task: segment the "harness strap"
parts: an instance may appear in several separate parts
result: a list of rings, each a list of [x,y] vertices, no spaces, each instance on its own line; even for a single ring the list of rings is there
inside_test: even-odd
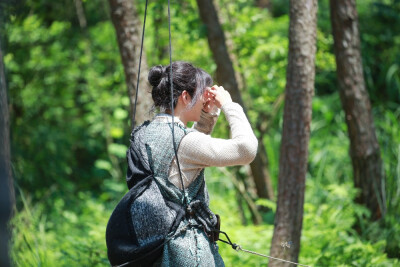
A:
[[[190,215],[194,216],[200,223],[204,226],[205,230],[208,234],[212,232],[214,228],[217,224],[217,217],[204,203],[199,200],[193,200],[187,208],[186,212]]]

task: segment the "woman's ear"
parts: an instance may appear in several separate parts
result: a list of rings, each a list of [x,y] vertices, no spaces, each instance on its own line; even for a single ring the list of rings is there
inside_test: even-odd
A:
[[[181,95],[182,99],[182,101],[185,105],[185,106],[189,104],[191,102],[191,98],[189,94],[186,90],[184,90]]]

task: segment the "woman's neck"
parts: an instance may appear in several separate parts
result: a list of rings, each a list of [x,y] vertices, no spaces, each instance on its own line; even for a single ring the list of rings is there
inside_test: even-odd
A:
[[[184,113],[180,107],[179,109],[179,105],[175,108],[174,113],[174,117],[180,120],[184,125],[185,126],[187,125],[188,121],[189,120],[185,119]],[[166,110],[166,113],[170,115],[172,115],[172,114],[171,110]]]

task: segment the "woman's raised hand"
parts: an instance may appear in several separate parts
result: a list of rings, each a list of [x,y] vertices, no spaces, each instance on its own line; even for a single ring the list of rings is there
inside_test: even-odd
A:
[[[206,89],[203,96],[204,97],[203,110],[204,112],[208,113],[213,110],[213,109],[215,105],[214,95],[210,92],[210,88],[206,88]]]
[[[213,95],[214,99],[215,102],[214,102],[217,107],[220,108],[225,104],[232,102],[232,99],[228,91],[226,90],[221,86],[220,86],[215,85],[210,88],[209,92]]]

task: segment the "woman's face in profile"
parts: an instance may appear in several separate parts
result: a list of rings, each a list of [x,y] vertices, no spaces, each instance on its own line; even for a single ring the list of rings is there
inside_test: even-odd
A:
[[[201,113],[203,108],[206,101],[206,97],[205,97],[207,90],[205,90],[203,94],[199,97],[194,105],[187,111],[188,113],[188,121],[194,121],[196,122],[200,120]]]

